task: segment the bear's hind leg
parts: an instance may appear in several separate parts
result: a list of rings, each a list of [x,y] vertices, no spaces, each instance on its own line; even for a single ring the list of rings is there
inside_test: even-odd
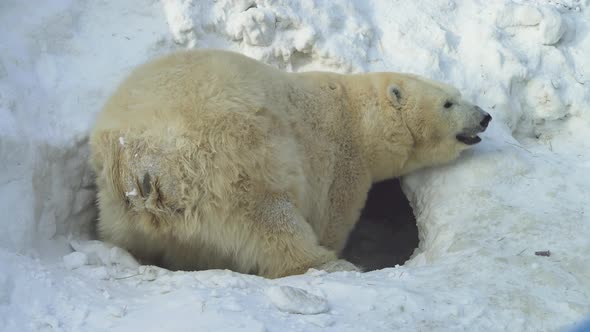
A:
[[[360,271],[357,267],[346,261],[338,259],[336,253],[320,245],[317,236],[311,227],[288,197],[284,194],[269,194],[261,203],[257,209],[254,219],[256,229],[254,233],[260,237],[255,245],[262,246],[256,258],[256,263],[259,275],[272,278],[304,273],[312,267],[330,272],[339,271]]]

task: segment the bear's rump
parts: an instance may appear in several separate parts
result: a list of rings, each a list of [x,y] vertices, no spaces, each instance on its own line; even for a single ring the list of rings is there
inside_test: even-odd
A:
[[[200,126],[193,124],[191,128],[173,131],[150,130],[130,128],[124,131],[113,130],[105,132],[102,144],[103,155],[112,154],[112,157],[104,159],[105,163],[117,163],[116,168],[106,165],[109,171],[103,172],[104,176],[117,178],[106,182],[114,184],[110,187],[100,189],[113,191],[112,195],[126,201],[129,210],[138,213],[150,213],[152,218],[141,218],[147,220],[147,227],[156,227],[153,232],[175,233],[180,229],[186,234],[196,231],[206,219],[225,219],[238,210],[242,214],[252,210],[257,203],[257,199],[267,192],[297,191],[297,182],[301,182],[296,150],[289,137],[270,137],[264,128],[259,125],[265,121],[249,122],[243,118],[228,122],[200,121]],[[220,126],[227,126],[233,124],[230,134],[222,135]]]

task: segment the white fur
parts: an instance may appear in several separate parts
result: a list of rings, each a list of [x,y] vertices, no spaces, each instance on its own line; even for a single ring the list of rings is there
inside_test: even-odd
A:
[[[127,249],[141,260],[173,269],[226,268],[241,272],[276,277],[305,272],[310,267],[344,270],[356,269],[353,265],[336,259],[358,217],[371,184],[377,181],[402,175],[415,169],[452,160],[466,147],[455,139],[456,132],[479,121],[471,110],[474,106],[462,100],[454,88],[414,76],[392,73],[348,75],[320,72],[289,74],[235,53],[210,50],[199,50],[176,53],[143,65],[136,69],[112,96],[99,116],[91,138],[92,165],[97,174],[100,213],[99,232],[101,238]],[[442,108],[446,99],[453,99],[457,105],[453,111]],[[392,94],[391,86],[396,86],[398,95]]]

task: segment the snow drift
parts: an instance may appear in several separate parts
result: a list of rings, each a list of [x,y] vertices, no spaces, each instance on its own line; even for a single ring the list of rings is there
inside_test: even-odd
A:
[[[0,327],[8,331],[41,330],[220,329],[228,331],[330,330],[334,331],[383,330],[554,330],[569,327],[590,313],[590,221],[587,203],[590,198],[590,133],[590,9],[587,1],[564,0],[496,1],[344,1],[236,0],[88,1],[59,0],[53,1],[4,1],[0,6],[0,211]],[[102,103],[132,67],[152,57],[182,47],[211,47],[235,50],[289,71],[324,69],[341,72],[386,71],[414,72],[452,84],[495,117],[481,144],[451,165],[427,170],[402,178],[403,188],[412,205],[420,233],[420,246],[405,265],[362,274],[313,272],[273,281],[224,271],[174,272],[138,265],[126,252],[91,240],[95,214],[92,177],[86,164],[88,131]],[[534,255],[548,249],[551,256]]]

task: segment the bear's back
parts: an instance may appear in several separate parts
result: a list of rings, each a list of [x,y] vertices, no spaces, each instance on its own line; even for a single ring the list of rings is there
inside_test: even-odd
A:
[[[174,53],[139,66],[126,78],[107,102],[97,121],[97,127],[122,129],[130,126],[148,129],[156,127],[160,124],[169,126],[173,123],[182,124],[200,122],[204,113],[211,112],[256,112],[263,108],[272,108],[272,102],[285,92],[283,85],[285,73],[242,55],[226,51],[210,50],[194,50]],[[163,118],[166,121],[156,121]]]

